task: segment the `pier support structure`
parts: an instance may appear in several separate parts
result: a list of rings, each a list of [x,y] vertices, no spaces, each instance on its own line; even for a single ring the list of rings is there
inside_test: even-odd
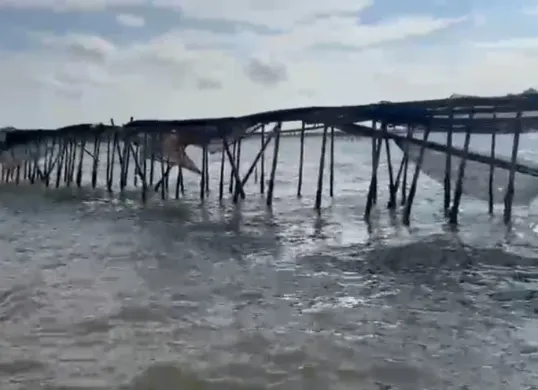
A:
[[[538,177],[538,170],[519,163],[517,157],[522,133],[538,128],[538,92],[493,98],[463,97],[416,102],[387,103],[348,107],[315,107],[267,112],[241,117],[177,121],[133,120],[119,127],[112,119],[108,125],[81,124],[52,130],[21,130],[7,128],[0,132],[0,147],[1,181],[15,185],[40,183],[46,187],[103,187],[108,194],[123,193],[129,188],[140,188],[142,202],[146,202],[157,192],[162,201],[173,197],[177,199],[186,194],[184,173],[186,169],[197,170],[200,202],[212,197],[212,187],[211,154],[220,153],[218,179],[218,200],[224,202],[227,187],[233,204],[246,200],[249,181],[252,176],[268,207],[273,207],[278,172],[281,138],[297,133],[299,137],[297,186],[296,197],[303,198],[306,190],[304,178],[305,160],[309,150],[305,145],[310,134],[320,137],[320,153],[313,208],[320,213],[327,185],[329,198],[335,197],[335,145],[343,134],[363,142],[371,142],[371,176],[365,201],[364,218],[368,222],[381,196],[387,195],[386,205],[392,214],[400,212],[404,225],[411,224],[411,209],[416,201],[424,157],[427,150],[445,153],[442,208],[449,224],[457,224],[459,211],[465,189],[465,173],[467,161],[475,161],[489,166],[488,214],[493,214],[495,201],[493,183],[496,170],[502,169],[510,171],[504,202],[503,220],[507,225],[511,221],[514,197],[516,173]],[[508,161],[496,156],[497,134],[513,134],[512,158]],[[470,150],[470,140],[476,134],[491,134],[491,147],[488,157]],[[189,144],[200,147],[200,169],[183,164],[182,156]],[[245,139],[259,135],[259,149],[252,161],[245,162],[243,150]],[[383,170],[378,169],[385,150],[389,191],[381,191],[378,186]],[[431,133],[446,133],[446,145],[428,140]],[[465,133],[463,150],[454,146],[454,135]],[[395,144],[403,154],[400,162],[393,163]],[[299,129],[283,129],[288,122],[301,122]],[[453,173],[455,158],[459,161],[455,179]],[[267,156],[267,148],[272,143],[272,156]],[[410,152],[410,148],[419,148],[418,155]],[[329,172],[326,186],[325,171],[328,165]],[[173,137],[177,144],[168,145]],[[370,121],[372,126],[363,125]]]

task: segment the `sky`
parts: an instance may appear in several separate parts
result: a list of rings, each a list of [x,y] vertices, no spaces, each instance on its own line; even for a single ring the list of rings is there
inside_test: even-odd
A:
[[[175,119],[240,115],[261,111],[302,106],[364,104],[385,100],[394,101],[447,97],[453,93],[489,96],[523,91],[538,84],[538,0],[198,0],[0,0],[0,125],[24,128],[46,128],[86,122],[126,122],[130,116],[139,119]]]

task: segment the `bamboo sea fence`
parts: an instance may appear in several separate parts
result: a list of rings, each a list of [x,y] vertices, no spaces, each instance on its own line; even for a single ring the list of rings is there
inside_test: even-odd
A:
[[[378,203],[378,181],[380,160],[384,154],[389,176],[387,209],[401,209],[403,224],[409,225],[425,152],[433,150],[446,155],[442,202],[447,220],[452,224],[457,224],[463,191],[463,181],[468,160],[489,165],[489,214],[494,213],[493,176],[496,168],[509,171],[504,198],[503,220],[508,224],[512,219],[515,173],[538,177],[538,169],[517,161],[521,134],[538,129],[538,93],[531,93],[494,97],[457,96],[443,99],[403,102],[384,102],[355,106],[327,107],[307,107],[263,112],[245,116],[204,119],[174,120],[132,120],[120,126],[114,123],[80,124],[54,129],[26,129],[4,128],[0,133],[0,160],[2,164],[1,181],[5,183],[40,183],[46,187],[81,186],[84,169],[91,171],[91,188],[98,187],[98,171],[106,167],[105,188],[111,193],[117,185],[122,193],[130,182],[140,188],[141,202],[147,202],[149,192],[159,192],[163,200],[172,197],[179,199],[185,192],[182,169],[177,169],[174,188],[170,188],[171,171],[174,165],[163,150],[163,140],[172,134],[183,140],[186,145],[197,145],[203,150],[200,173],[199,196],[202,201],[207,198],[209,190],[209,152],[221,152],[218,200],[228,197],[236,204],[246,198],[245,186],[255,172],[259,179],[259,192],[264,195],[267,206],[272,208],[281,137],[294,136],[299,139],[299,154],[297,196],[302,197],[306,137],[314,135],[322,138],[314,209],[320,210],[324,188],[324,173],[327,164],[330,173],[329,194],[334,197],[334,145],[336,136],[371,140],[371,174],[364,215],[368,222],[373,207]],[[242,141],[253,136],[260,139],[258,152],[244,175],[240,175]],[[496,136],[500,134],[514,134],[510,160],[495,155]],[[491,135],[491,152],[488,156],[469,150],[470,139],[476,134]],[[401,161],[393,161],[390,139],[402,150]],[[465,134],[463,149],[453,145],[453,134]],[[446,133],[446,143],[434,142],[428,138],[433,133]],[[459,157],[456,180],[451,177],[453,156]],[[284,126],[291,122],[300,122],[300,128],[285,130]],[[265,153],[270,142],[273,150],[267,167]],[[412,146],[420,152],[412,160],[409,151]],[[225,165],[230,174],[225,178]],[[325,161],[328,150],[329,162]]]

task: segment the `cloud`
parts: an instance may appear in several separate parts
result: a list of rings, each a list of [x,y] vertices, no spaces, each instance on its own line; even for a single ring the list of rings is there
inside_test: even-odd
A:
[[[288,77],[285,65],[277,63],[273,63],[256,58],[251,58],[245,66],[245,71],[248,77],[253,82],[265,86],[273,86],[286,81]]]
[[[240,115],[258,111],[297,106],[357,104],[386,100],[437,98],[456,93],[486,95],[516,92],[538,84],[538,54],[535,50],[538,35],[505,34],[502,40],[484,35],[475,22],[475,15],[491,16],[486,9],[476,9],[470,15],[422,14],[393,14],[387,17],[368,0],[343,0],[335,2],[297,0],[265,2],[252,0],[231,0],[226,3],[206,0],[153,0],[95,0],[0,0],[0,7],[11,7],[15,15],[24,15],[31,7],[41,9],[40,18],[52,17],[44,10],[54,11],[54,26],[62,21],[62,28],[45,30],[42,23],[23,33],[26,45],[0,51],[0,126],[11,125],[23,127],[58,126],[77,122],[106,121],[113,116],[118,124],[129,118],[177,118]],[[145,28],[119,29],[117,23],[127,25]],[[376,19],[368,18],[367,12],[378,12]],[[68,15],[59,11],[70,10]]]
[[[222,83],[218,80],[205,77],[200,77],[197,81],[197,85],[198,89],[203,90],[219,89],[222,87]]]
[[[475,42],[474,45],[475,47],[484,49],[501,50],[534,50],[538,49],[538,37],[522,37],[520,38],[505,39],[496,41]]]
[[[111,7],[141,6],[147,3],[145,0],[0,0],[0,7],[6,8],[25,9],[39,9],[61,11],[93,11],[100,10]]]
[[[320,0],[275,0],[271,1],[233,0],[222,2],[212,2],[193,0],[185,0],[180,2],[173,0],[159,0],[155,3],[164,7],[178,7],[186,16],[199,19],[209,19],[248,23],[276,29],[290,29],[301,23],[309,23],[316,19],[332,15],[358,15],[360,11],[372,5],[374,0],[342,0],[331,2]]]
[[[340,0],[334,3],[329,3],[322,0],[274,0],[270,2],[255,0],[230,0],[225,2],[204,0],[117,0],[0,0],[0,7],[5,7],[22,9],[37,8],[41,9],[85,11],[99,10],[110,8],[141,6],[149,6],[180,11],[185,15],[192,18],[224,20],[236,22],[243,22],[269,26],[285,26],[290,27],[299,22],[308,21],[315,17],[338,13],[356,13],[372,4],[372,0]]]
[[[445,29],[466,20],[466,18],[436,18],[425,16],[405,16],[387,21],[374,25],[362,25],[357,22],[357,18],[353,16],[343,16],[337,15],[320,19],[308,24],[300,25],[291,31],[267,36],[264,40],[264,50],[272,52],[294,52],[320,46],[325,48],[335,45],[348,48],[363,48],[368,46],[399,41],[415,37],[426,36],[437,31]]]
[[[121,13],[116,16],[116,19],[119,24],[128,27],[143,27],[145,24],[145,19],[142,17],[135,15],[131,14]]]
[[[58,49],[57,50],[71,55],[76,58],[91,60],[104,60],[116,51],[114,44],[100,37],[96,36],[81,34],[70,34],[63,36],[56,36],[47,34],[41,35],[41,42],[52,49]]]

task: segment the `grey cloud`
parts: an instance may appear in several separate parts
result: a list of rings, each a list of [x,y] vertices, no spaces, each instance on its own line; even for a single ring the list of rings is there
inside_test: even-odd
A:
[[[40,84],[46,88],[50,89],[57,95],[72,99],[75,98],[80,98],[83,94],[83,87],[79,84],[74,84],[66,83],[60,80],[53,76],[49,76],[39,80]]]
[[[288,78],[288,74],[285,65],[277,63],[265,62],[259,59],[252,59],[245,65],[245,72],[248,78],[254,83],[268,87],[276,85],[287,80]]]
[[[69,53],[79,58],[94,61],[102,61],[115,52],[116,50],[115,46],[106,40],[96,36],[92,36],[73,34],[69,34],[65,36],[59,37],[47,35],[43,36],[41,40],[43,44],[63,49]]]
[[[125,13],[121,13],[116,16],[116,21],[121,25],[126,27],[130,27],[137,28],[145,26],[145,19],[142,17],[138,15]]]
[[[211,90],[218,89],[222,88],[222,83],[218,80],[210,78],[204,78],[202,77],[197,80],[197,88],[201,90]]]

